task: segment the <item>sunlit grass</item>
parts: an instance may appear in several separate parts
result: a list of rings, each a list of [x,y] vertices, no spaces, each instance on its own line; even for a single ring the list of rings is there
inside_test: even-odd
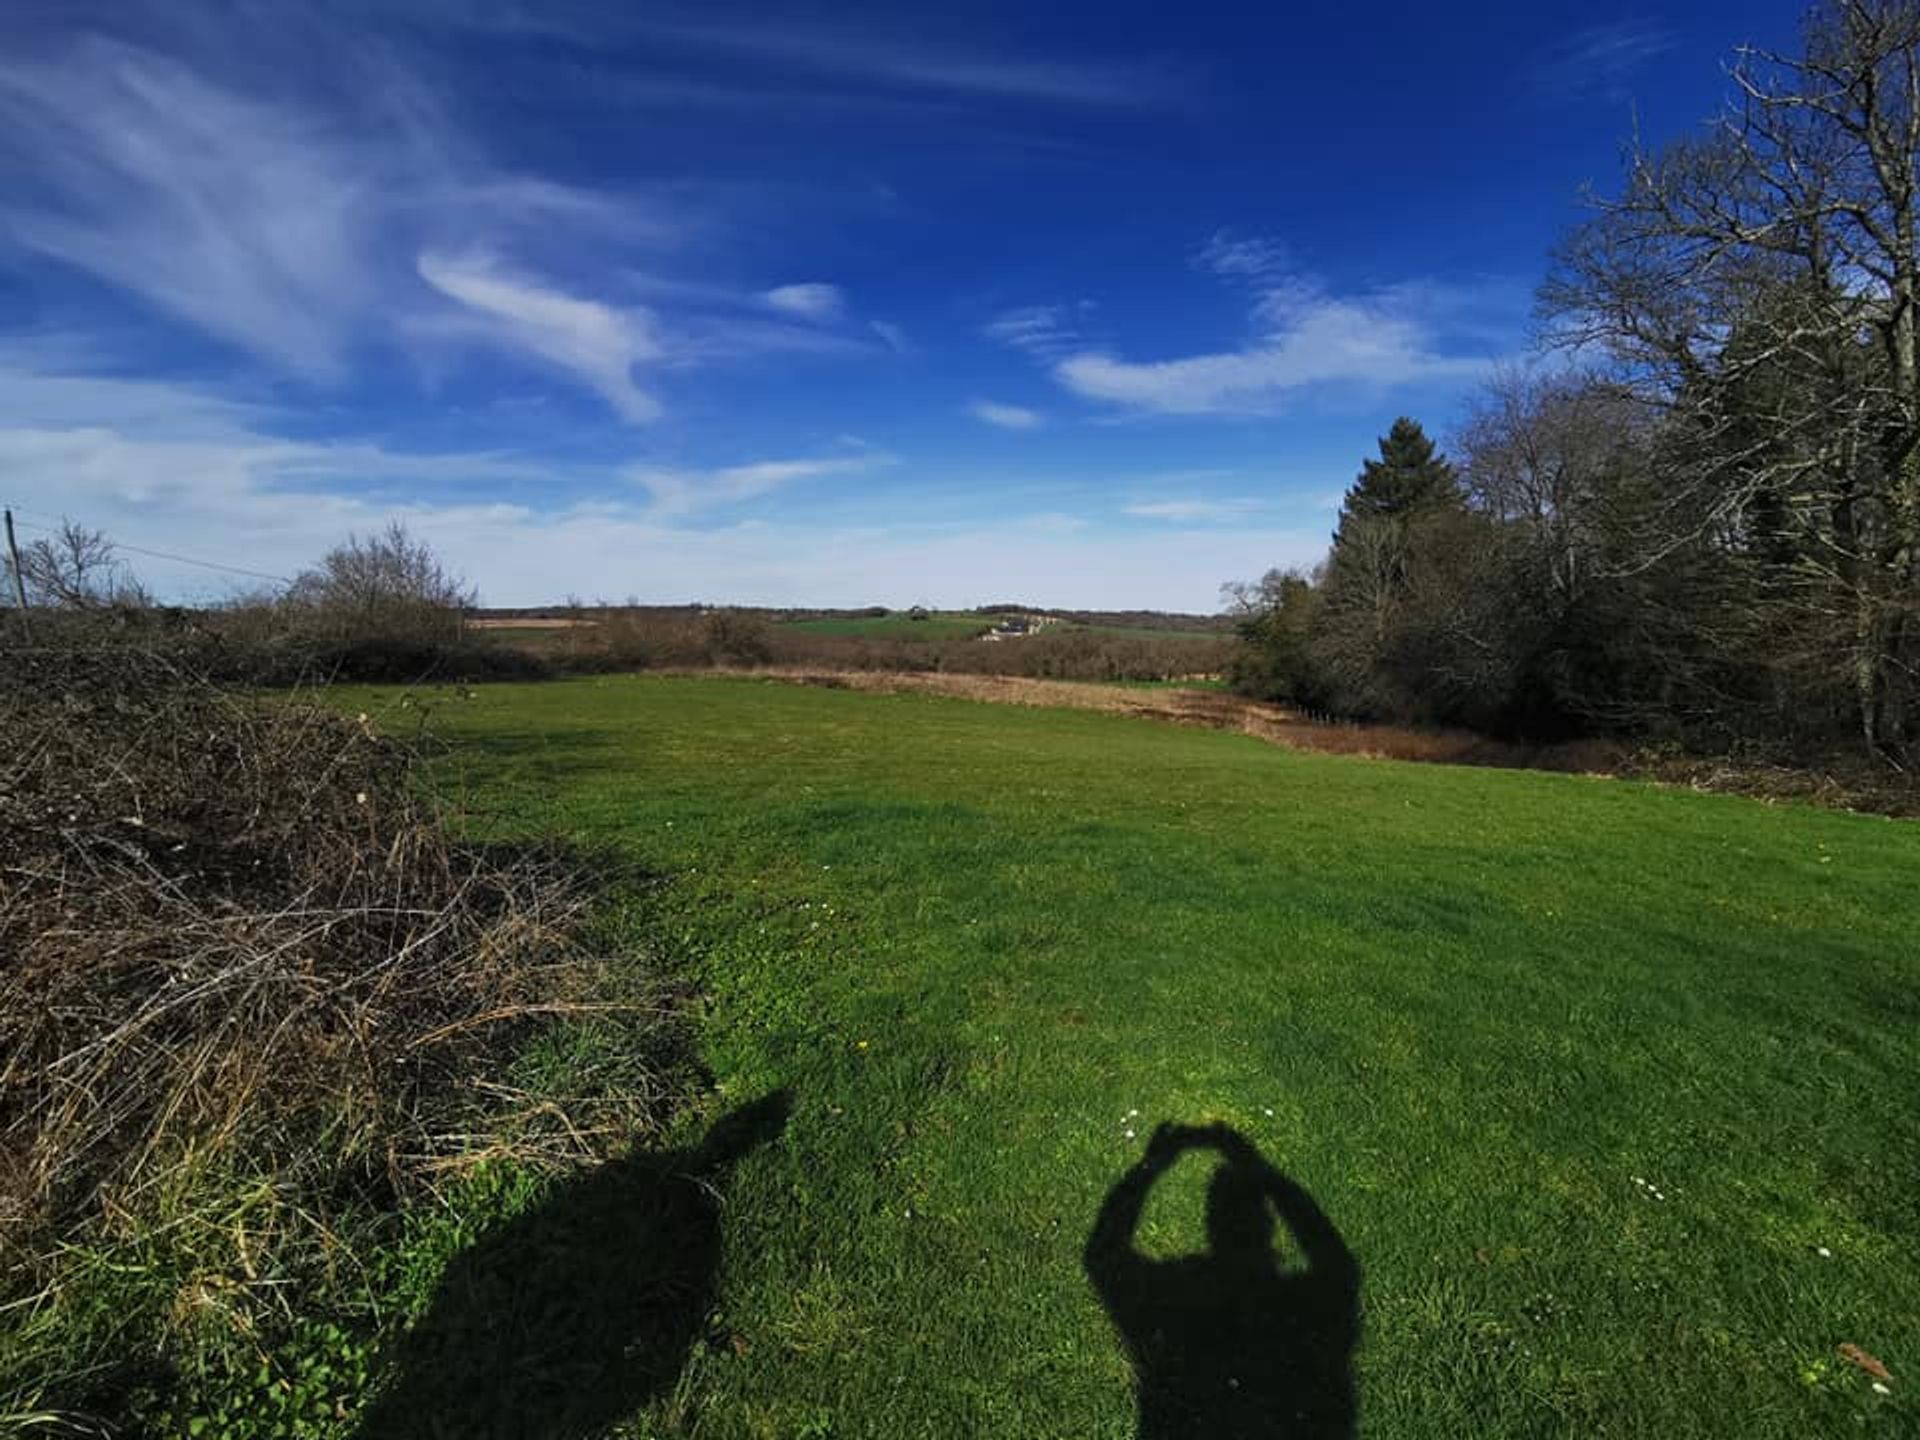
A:
[[[707,1058],[733,1096],[792,1086],[799,1104],[784,1140],[744,1166],[727,1208],[722,1327],[739,1345],[696,1348],[678,1395],[638,1433],[1120,1437],[1133,1433],[1129,1373],[1081,1268],[1080,1249],[1101,1200],[1159,1119],[1229,1121],[1318,1199],[1363,1266],[1364,1337],[1357,1358],[1362,1436],[1898,1434],[1917,1423],[1904,1379],[1920,1372],[1920,1155],[1913,1118],[1920,1047],[1920,829],[1894,822],[1590,779],[1325,757],[1117,716],[718,680],[639,678],[491,688],[436,704],[430,723],[454,745],[441,773],[491,830],[554,829],[625,848],[672,878],[643,923],[695,964],[708,990]],[[1163,1254],[1197,1247],[1202,1170],[1188,1160],[1150,1205],[1142,1243]],[[1897,1378],[1886,1397],[1835,1350],[1849,1341],[1880,1357]]]

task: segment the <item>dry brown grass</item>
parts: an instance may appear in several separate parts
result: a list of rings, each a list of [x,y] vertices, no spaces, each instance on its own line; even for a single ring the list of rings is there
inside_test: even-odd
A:
[[[511,632],[518,631],[556,630],[597,627],[600,622],[594,619],[579,617],[482,617],[465,619],[465,629],[483,631],[494,630]]]
[[[1281,706],[1214,690],[1134,687],[989,675],[825,670],[800,667],[764,667],[751,673],[786,682],[870,691],[927,693],[992,703],[1094,710],[1242,733],[1289,748],[1320,753],[1443,764],[1526,769],[1635,779],[1708,793],[1738,794],[1770,803],[1788,802],[1903,817],[1920,816],[1920,787],[1856,761],[1850,766],[1793,767],[1647,751],[1622,740],[1598,738],[1538,744],[1502,741],[1470,732],[1335,721],[1310,717]]]
[[[410,754],[353,718],[286,698],[239,695],[206,682],[190,667],[148,651],[9,652],[0,726],[10,740],[0,768],[0,971],[0,1249],[9,1253],[11,1292],[77,1237],[127,1236],[194,1222],[197,1211],[227,1203],[236,1183],[259,1191],[234,1268],[244,1281],[270,1272],[262,1253],[285,1241],[327,1251],[332,1211],[432,1185],[439,1174],[500,1150],[557,1162],[587,1154],[656,1120],[667,1078],[637,1062],[615,1092],[560,1105],[509,1086],[503,1061],[515,1041],[556,1014],[624,1013],[658,1036],[672,1031],[670,996],[639,991],[581,943],[593,889],[579,864],[555,851],[500,853],[456,842],[413,783]]]
[[[1313,720],[1287,708],[1215,690],[1133,687],[991,675],[818,670],[770,666],[750,673],[781,681],[869,691],[926,693],[993,703],[1095,710],[1246,734],[1290,748],[1319,752],[1435,763],[1542,769],[1588,773],[1612,773],[1626,752],[1610,741],[1531,746],[1511,744],[1466,732]]]

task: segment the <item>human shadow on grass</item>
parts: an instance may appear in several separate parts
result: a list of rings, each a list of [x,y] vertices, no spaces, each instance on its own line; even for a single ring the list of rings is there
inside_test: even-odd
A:
[[[1269,1164],[1249,1141],[1229,1127],[1159,1126],[1142,1159],[1109,1191],[1085,1248],[1084,1265],[1125,1345],[1135,1373],[1141,1440],[1345,1440],[1356,1433],[1351,1357],[1359,1337],[1359,1265],[1332,1223],[1306,1191]],[[1134,1248],[1135,1233],[1151,1188],[1184,1152],[1205,1148],[1220,1155],[1207,1195],[1207,1252],[1155,1261]],[[1276,1218],[1285,1225],[1305,1266],[1283,1269],[1274,1251]]]
[[[720,1209],[734,1169],[752,1150],[779,1137],[791,1110],[791,1093],[783,1090],[731,1111],[712,1125],[702,1143],[687,1150],[638,1154],[608,1163],[563,1186],[536,1207],[489,1231],[449,1263],[426,1313],[401,1342],[391,1378],[362,1419],[358,1440],[580,1440],[600,1433],[673,1386],[712,1312],[720,1254]]]

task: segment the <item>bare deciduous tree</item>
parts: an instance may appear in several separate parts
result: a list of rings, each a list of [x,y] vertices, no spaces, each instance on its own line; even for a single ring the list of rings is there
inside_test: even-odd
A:
[[[1869,747],[1891,759],[1911,750],[1920,682],[1920,206],[1920,5],[1913,0],[1831,0],[1809,19],[1803,56],[1743,50],[1732,72],[1738,100],[1705,138],[1635,157],[1627,190],[1572,236],[1542,297],[1564,340],[1605,349],[1638,395],[1666,412],[1668,456],[1658,503],[1645,507],[1628,564],[1645,567],[1704,537],[1738,551],[1769,542],[1796,582],[1771,591],[1769,604],[1797,607],[1796,627],[1819,621]]]
[[[33,541],[20,554],[20,575],[30,605],[67,609],[99,609],[115,606],[145,607],[152,602],[121,559],[113,542],[102,532],[88,529],[71,520],[64,520],[56,533]],[[7,561],[7,582],[11,589],[12,560]]]
[[[1643,465],[1649,414],[1628,391],[1603,379],[1575,373],[1535,374],[1511,370],[1496,374],[1470,412],[1457,441],[1469,502],[1482,513],[1509,527],[1536,557],[1555,604],[1573,607],[1590,579],[1609,564],[1621,506],[1621,476]]]

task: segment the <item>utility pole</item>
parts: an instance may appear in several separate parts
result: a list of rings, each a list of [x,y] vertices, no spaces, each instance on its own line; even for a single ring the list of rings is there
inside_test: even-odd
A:
[[[23,640],[31,644],[31,634],[23,572],[16,540],[13,513],[8,507],[4,512],[5,537],[11,564],[15,596],[18,607],[21,632]]]

